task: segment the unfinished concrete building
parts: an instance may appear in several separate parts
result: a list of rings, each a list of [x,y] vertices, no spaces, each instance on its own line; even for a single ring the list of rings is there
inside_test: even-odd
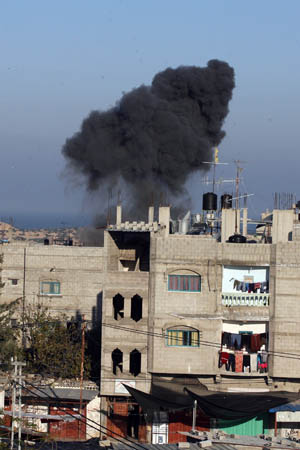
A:
[[[298,208],[294,207],[288,210],[274,210],[271,220],[262,221],[263,233],[255,237],[249,236],[247,230],[248,220],[246,211],[235,210],[223,203],[219,216],[212,214],[215,207],[207,207],[204,213],[193,218],[189,214],[177,225],[170,219],[170,207],[160,207],[157,222],[150,207],[148,222],[122,222],[120,205],[117,209],[117,223],[109,226],[105,232],[104,261],[102,349],[101,364],[102,423],[109,429],[122,435],[130,435],[143,440],[177,442],[179,438],[177,431],[191,429],[191,412],[170,412],[168,417],[159,418],[152,428],[152,439],[141,414],[141,407],[130,396],[125,385],[145,393],[156,392],[159,386],[184,385],[197,382],[211,390],[224,391],[299,391],[300,387],[300,297],[300,249]],[[269,418],[256,419],[254,432],[263,432],[274,426]],[[200,429],[207,429],[213,425],[203,416],[199,424]],[[228,429],[229,425],[218,423],[213,426]],[[128,421],[126,416],[133,411],[135,416]]]
[[[143,393],[161,394],[164,387],[173,390],[175,399],[186,385],[198,384],[211,390],[227,392],[244,391],[300,391],[299,321],[300,317],[300,226],[298,208],[278,209],[264,215],[258,226],[256,236],[248,235],[249,221],[246,210],[233,209],[230,201],[223,198],[222,206],[217,213],[215,198],[210,196],[202,213],[194,215],[188,213],[179,221],[172,221],[170,207],[150,208],[147,222],[123,222],[121,207],[117,208],[117,221],[106,228],[103,248],[8,244],[3,245],[2,281],[6,284],[2,287],[1,303],[19,299],[26,305],[42,303],[55,314],[66,314],[68,318],[75,318],[85,314],[85,318],[95,323],[102,319],[102,340],[100,381],[102,430],[156,443],[182,440],[177,431],[191,430],[191,409],[161,414],[147,422],[142,412],[142,405],[131,396],[126,386]],[[208,430],[214,426],[236,432],[235,426],[224,422],[212,423],[209,418],[198,411],[196,427]],[[262,432],[273,426],[269,416],[257,418],[246,426],[255,427],[255,432]]]

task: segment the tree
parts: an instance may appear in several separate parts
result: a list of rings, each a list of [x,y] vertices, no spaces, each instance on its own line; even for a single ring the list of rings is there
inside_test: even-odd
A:
[[[16,300],[9,303],[0,304],[0,361],[2,370],[7,370],[10,366],[11,357],[20,355],[19,338],[20,334],[18,328],[12,328],[12,317],[16,315],[19,302],[20,301]],[[2,270],[3,256],[1,253],[0,258],[0,297],[2,292],[4,285],[2,281]]]
[[[26,334],[26,344],[25,357],[27,364],[26,371],[56,378],[80,378],[81,354],[81,336],[80,329],[77,324],[68,323],[65,316],[59,318],[52,316],[48,310],[41,305],[37,305],[28,309],[25,314]],[[87,377],[89,373],[89,362],[87,357],[85,363],[85,376]]]
[[[17,309],[18,301],[14,301],[7,304],[1,304],[0,307],[0,355],[1,369],[6,370],[10,367],[10,363],[11,357],[17,357],[20,355],[21,351],[19,343],[20,330],[11,326],[12,321],[11,320]]]

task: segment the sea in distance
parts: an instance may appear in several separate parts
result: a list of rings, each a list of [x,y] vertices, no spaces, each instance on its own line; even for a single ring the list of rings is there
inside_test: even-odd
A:
[[[1,211],[0,216],[0,221],[3,222],[8,223],[19,229],[43,229],[68,228],[88,226],[92,224],[93,220],[92,216],[89,214],[80,213],[76,214],[50,213],[41,213],[33,212],[35,213],[23,212],[6,212]]]

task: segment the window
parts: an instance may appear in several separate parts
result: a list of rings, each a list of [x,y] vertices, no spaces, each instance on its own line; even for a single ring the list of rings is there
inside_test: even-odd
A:
[[[40,285],[40,294],[43,295],[59,295],[60,293],[60,282],[54,281],[42,281]]]
[[[143,302],[142,298],[138,295],[136,293],[131,299],[131,319],[132,319],[137,322],[142,319],[142,302]]]
[[[122,295],[118,294],[113,297],[113,311],[114,319],[117,320],[124,318],[124,298]]]
[[[112,353],[112,357],[113,373],[114,375],[118,375],[122,373],[123,371],[123,355],[122,351],[117,348]]]
[[[199,331],[193,330],[167,330],[167,345],[170,346],[196,347],[199,347],[200,345],[199,335]]]
[[[136,349],[135,349],[131,352],[130,353],[130,365],[129,372],[135,377],[141,373],[141,353]]]
[[[18,279],[11,279],[11,284],[14,285],[18,285]]]
[[[169,291],[173,291],[200,292],[201,290],[201,277],[198,275],[169,275],[168,278],[168,289]]]

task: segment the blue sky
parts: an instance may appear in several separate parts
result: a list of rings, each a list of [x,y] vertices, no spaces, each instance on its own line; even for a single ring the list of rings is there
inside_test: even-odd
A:
[[[235,68],[236,86],[230,106],[230,112],[224,126],[227,135],[220,146],[220,160],[231,162],[236,158],[244,161],[242,190],[255,194],[249,201],[251,217],[266,207],[273,207],[273,192],[294,192],[300,200],[299,166],[300,70],[299,50],[300,46],[300,1],[253,0],[249,2],[238,0],[147,0],[25,0],[13,1],[3,0],[0,5],[0,85],[1,193],[1,215],[31,213],[38,215],[75,215],[83,217],[96,211],[101,200],[96,196],[89,198],[80,184],[74,185],[61,176],[64,166],[61,150],[64,141],[78,130],[82,121],[93,108],[103,110],[115,104],[123,93],[142,84],[150,84],[154,75],[167,67],[176,67],[180,65],[206,65],[208,60],[215,58],[226,61]],[[201,208],[201,196],[205,188],[201,182],[202,175],[198,175],[191,180],[188,186],[192,196],[195,210]],[[234,177],[234,164],[217,170],[222,178]]]

